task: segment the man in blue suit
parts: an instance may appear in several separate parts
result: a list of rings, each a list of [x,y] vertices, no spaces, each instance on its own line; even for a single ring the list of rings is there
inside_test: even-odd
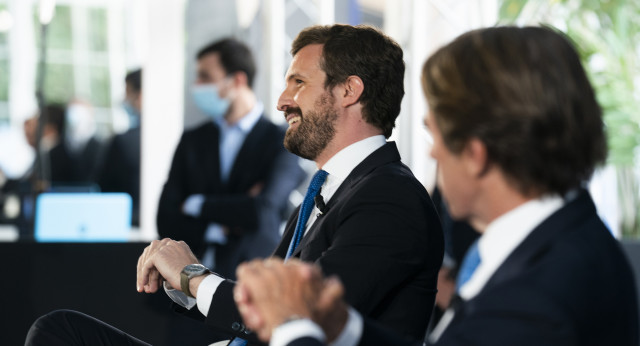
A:
[[[638,308],[632,271],[619,245],[598,216],[591,196],[583,187],[591,176],[595,166],[604,162],[606,155],[606,142],[600,108],[574,48],[566,37],[548,28],[495,27],[466,33],[438,51],[428,59],[423,68],[423,86],[430,110],[425,122],[434,138],[431,154],[439,163],[438,185],[449,204],[450,213],[454,218],[467,220],[483,233],[477,244],[467,255],[468,279],[460,283],[458,303],[447,313],[427,342],[439,345],[638,345]],[[350,316],[342,300],[343,286],[335,279],[323,280],[319,269],[292,260],[286,264],[271,258],[266,261],[256,261],[240,266],[235,297],[246,324],[273,345],[317,345],[336,340],[351,340],[341,345],[414,345],[423,342],[403,339],[359,316]]]

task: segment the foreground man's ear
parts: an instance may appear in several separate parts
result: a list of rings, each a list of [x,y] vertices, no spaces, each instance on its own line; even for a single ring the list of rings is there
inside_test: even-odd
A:
[[[360,96],[362,95],[364,88],[364,84],[360,77],[353,75],[348,77],[344,83],[339,86],[343,89],[340,89],[342,100],[341,105],[344,107],[348,107],[355,104],[359,102]]]

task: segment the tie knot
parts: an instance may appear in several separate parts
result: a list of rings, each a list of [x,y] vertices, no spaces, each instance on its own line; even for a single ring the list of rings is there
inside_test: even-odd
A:
[[[326,171],[322,170],[318,170],[314,175],[309,186],[309,192],[313,191],[313,196],[316,196],[315,195],[320,188],[324,183],[328,174]]]

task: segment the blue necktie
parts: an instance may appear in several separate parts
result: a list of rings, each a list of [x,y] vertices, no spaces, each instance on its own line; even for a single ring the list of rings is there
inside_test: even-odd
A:
[[[305,227],[314,206],[314,200],[325,180],[328,174],[325,170],[318,170],[314,175],[310,184],[302,204],[300,208],[297,222],[294,234],[289,247],[285,260],[291,256],[299,244],[305,232]]]
[[[460,288],[471,278],[474,272],[479,265],[481,261],[478,245],[478,240],[476,240],[469,248],[466,253],[463,260],[458,273],[456,283],[456,292],[459,292]]]
[[[295,231],[286,256],[285,260],[289,258],[299,244],[304,233],[305,227],[314,206],[314,200],[325,180],[328,174],[325,170],[318,170],[314,175],[308,189],[300,209]],[[243,346],[247,345],[247,341],[240,338],[236,338],[228,345],[233,346]]]

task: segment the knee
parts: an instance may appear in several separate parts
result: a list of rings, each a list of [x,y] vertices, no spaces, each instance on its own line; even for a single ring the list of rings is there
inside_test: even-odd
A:
[[[76,319],[81,315],[79,312],[71,310],[61,309],[59,310],[55,310],[44,315],[40,317],[33,323],[32,328],[35,326],[39,327],[52,326],[59,325],[65,321]]]
[[[69,324],[73,324],[72,320],[76,320],[82,316],[82,314],[78,312],[70,310],[55,310],[40,317],[32,324],[26,336],[25,345],[47,345],[51,339],[60,335],[66,328]]]

